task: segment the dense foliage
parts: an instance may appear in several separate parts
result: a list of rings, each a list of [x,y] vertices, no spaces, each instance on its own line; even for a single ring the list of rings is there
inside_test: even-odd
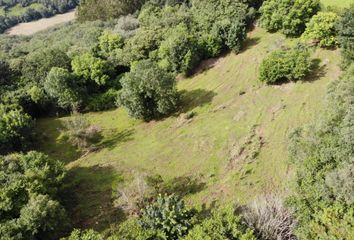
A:
[[[347,9],[342,13],[341,17],[338,22],[337,26],[338,36],[338,40],[340,44],[342,49],[343,65],[344,68],[350,65],[350,63],[354,61],[354,7],[352,6],[351,8]]]
[[[187,240],[215,240],[232,239],[255,240],[257,239],[253,233],[253,231],[244,224],[240,216],[236,215],[232,207],[221,209],[217,209],[213,211],[212,215],[204,220],[199,224],[194,227],[184,239]]]
[[[0,2],[0,10],[3,10],[4,15],[0,15],[0,33],[4,32],[7,29],[19,23],[24,22],[29,22],[37,19],[49,17],[59,13],[63,13],[73,8],[79,4],[79,0],[64,0],[60,1],[52,0],[14,0],[8,1],[4,0]]]
[[[12,151],[24,149],[28,145],[31,138],[32,133],[33,129],[33,122],[30,116],[23,112],[22,107],[11,106],[7,106],[0,103],[0,154],[5,154]]]
[[[319,11],[320,7],[319,0],[266,0],[260,9],[261,16],[260,20],[261,26],[265,28],[269,31],[280,31],[288,36],[297,36],[301,35],[304,31],[306,27],[306,23],[308,23],[313,15],[314,15]]]
[[[301,38],[306,41],[311,40],[315,43],[322,47],[332,47],[337,45],[337,39],[336,24],[338,20],[337,14],[332,12],[320,12],[313,17],[307,25],[306,29]]]
[[[36,152],[29,152],[26,154],[14,154],[6,156],[0,156],[0,185],[1,189],[0,196],[0,234],[3,239],[21,239],[25,240],[34,239],[57,239],[59,231],[64,229],[67,222],[65,211],[56,199],[59,188],[65,175],[64,165],[59,162],[51,159],[46,155]]]
[[[354,193],[353,182],[353,173],[354,141],[353,137],[354,125],[354,114],[353,110],[354,96],[354,91],[353,87],[354,81],[354,65],[351,65],[341,79],[333,83],[330,89],[328,103],[325,114],[317,125],[304,129],[298,129],[291,135],[292,143],[290,146],[290,152],[293,160],[297,166],[297,172],[295,193],[290,200],[291,204],[296,210],[295,214],[299,221],[298,235],[302,239],[312,239],[316,238],[325,239],[349,239],[353,236],[354,222],[354,207],[353,197]]]
[[[288,50],[278,50],[273,52],[268,56],[264,59],[260,66],[260,80],[269,84],[275,83],[286,80],[294,81],[302,79],[309,73],[311,65],[310,57],[310,53],[304,48],[300,46],[296,48]]]
[[[98,19],[103,20],[107,20],[115,18],[132,13],[140,9],[140,8],[146,0],[99,0],[101,1],[93,0],[81,0],[78,9],[78,21],[96,20]]]

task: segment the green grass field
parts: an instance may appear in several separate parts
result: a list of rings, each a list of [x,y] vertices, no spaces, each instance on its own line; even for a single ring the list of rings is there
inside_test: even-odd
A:
[[[324,99],[328,84],[340,75],[339,62],[340,56],[339,51],[317,50],[313,53],[314,62],[317,66],[312,75],[304,82],[290,83],[274,86],[266,86],[258,81],[258,70],[260,62],[271,51],[278,48],[280,44],[285,41],[281,34],[270,34],[261,29],[256,29],[249,34],[245,50],[238,55],[228,54],[220,58],[206,62],[199,68],[200,72],[191,78],[179,80],[178,87],[182,94],[183,107],[178,114],[160,121],[145,123],[129,118],[124,109],[86,114],[87,118],[94,124],[99,125],[104,131],[104,138],[100,144],[100,150],[83,157],[69,144],[59,141],[59,129],[64,118],[58,119],[38,119],[38,133],[45,135],[44,141],[39,145],[39,150],[65,162],[70,170],[72,213],[74,219],[83,219],[76,225],[94,227],[102,230],[121,216],[112,204],[118,187],[129,183],[136,174],[160,174],[164,179],[192,176],[198,180],[201,186],[195,194],[187,196],[187,202],[192,205],[211,204],[214,200],[245,203],[249,201],[259,194],[286,189],[288,180],[292,175],[292,169],[287,156],[287,137],[293,128],[298,127],[313,121],[324,107]],[[197,115],[188,121],[183,115],[193,112]]]
[[[321,2],[322,2],[324,6],[333,6],[342,7],[340,8],[348,7],[352,4],[354,4],[354,0],[321,0]]]

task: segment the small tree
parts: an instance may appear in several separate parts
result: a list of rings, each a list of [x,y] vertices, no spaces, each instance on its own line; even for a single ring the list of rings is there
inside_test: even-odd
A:
[[[306,41],[311,40],[318,44],[321,47],[332,47],[337,45],[337,32],[335,27],[337,20],[338,22],[338,17],[336,13],[330,12],[320,12],[312,18],[308,24],[306,29],[301,38]]]
[[[302,48],[287,50],[280,50],[272,52],[268,57],[264,59],[260,66],[260,80],[269,84],[275,83],[284,80],[289,80],[294,81],[299,80],[305,77],[309,73],[311,64],[310,55],[308,51]]]
[[[61,240],[103,240],[103,239],[102,235],[92,229],[82,230],[78,229],[74,229],[70,235],[70,236],[66,238],[62,238]]]
[[[140,222],[143,228],[148,229],[159,230],[165,233],[167,239],[178,239],[183,236],[187,234],[189,230],[192,226],[192,218],[194,214],[194,210],[188,210],[185,206],[184,201],[175,196],[159,196],[156,202],[146,208],[142,212],[142,216]]]
[[[170,113],[176,109],[178,98],[174,76],[162,69],[155,63],[149,60],[143,60],[145,61],[138,62],[131,72],[126,74],[121,81],[122,85],[122,89],[120,92],[118,99],[118,103],[124,106],[128,111],[131,116],[148,121],[149,120],[163,116]]]
[[[124,44],[124,40],[123,39],[120,35],[105,31],[99,38],[99,47],[102,52],[106,55],[110,55],[108,54],[116,49],[121,48],[122,48]]]

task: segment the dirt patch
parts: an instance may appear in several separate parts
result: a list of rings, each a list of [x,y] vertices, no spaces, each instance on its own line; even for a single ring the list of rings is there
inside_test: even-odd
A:
[[[58,14],[52,17],[48,18],[44,18],[39,20],[26,23],[21,23],[11,28],[7,31],[6,30],[6,34],[11,35],[25,35],[27,36],[46,29],[56,25],[59,24],[71,21],[75,19],[75,10],[73,10],[63,14]]]

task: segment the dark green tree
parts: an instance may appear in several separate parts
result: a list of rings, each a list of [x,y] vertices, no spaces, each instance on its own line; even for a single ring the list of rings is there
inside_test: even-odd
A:
[[[354,5],[350,8],[345,10],[342,14],[337,24],[338,38],[339,42],[341,46],[343,61],[343,67],[345,68],[349,66],[354,60]]]
[[[140,62],[139,62],[133,67],[132,71],[126,74],[121,81],[122,87],[118,99],[118,103],[126,108],[131,116],[148,121],[149,120],[166,115],[172,112],[176,109],[178,97],[177,93],[175,80],[174,76],[162,69],[155,63],[149,60],[145,60]]]

